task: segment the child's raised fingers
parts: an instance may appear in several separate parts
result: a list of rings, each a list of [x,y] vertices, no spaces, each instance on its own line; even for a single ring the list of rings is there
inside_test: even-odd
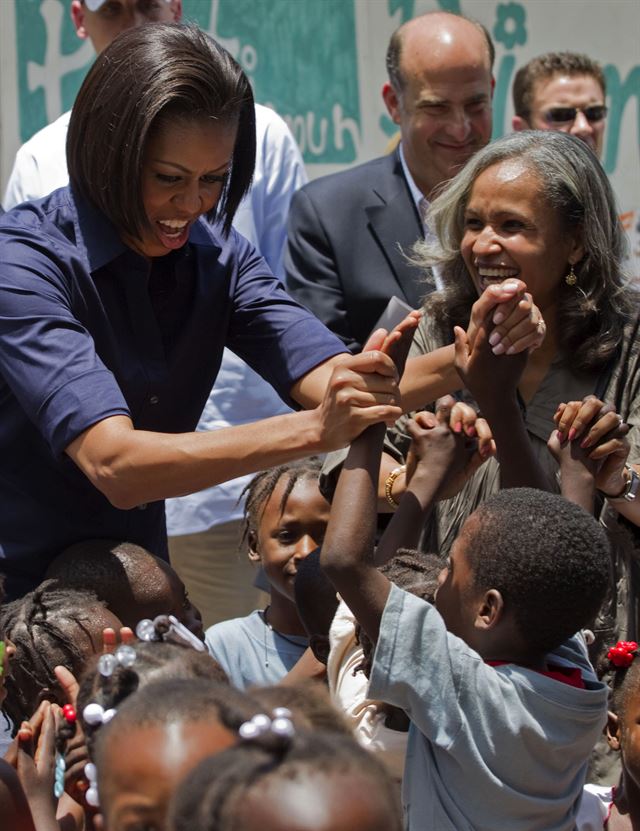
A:
[[[134,631],[129,627],[122,627],[120,630],[120,640],[121,644],[131,645],[136,641],[136,637]]]
[[[18,754],[17,753],[18,764],[20,757],[20,752],[26,753],[32,758],[34,754],[34,731],[31,725],[28,721],[23,721],[20,726],[16,734]]]
[[[54,668],[54,674],[64,693],[67,702],[75,706],[79,688],[78,682],[72,672],[62,665],[59,665]]]
[[[449,394],[438,399],[436,403],[436,411],[435,415],[437,423],[449,426],[452,412],[455,404],[455,399]]]
[[[478,417],[475,423],[478,447],[478,452],[483,461],[496,454],[496,447],[489,424],[484,418]]]
[[[38,763],[49,764],[53,765],[53,760],[55,749],[56,722],[53,708],[50,708],[44,718],[43,722],[37,742],[34,759]]]
[[[115,648],[117,643],[117,639],[115,630],[111,627],[103,628],[103,637],[102,639],[103,653],[109,653],[113,652]]]
[[[434,413],[424,410],[426,411],[419,411],[413,416],[412,421],[420,427],[424,429],[433,429],[437,423],[436,417]]]
[[[464,432],[467,437],[475,438],[476,434],[475,424],[477,417],[476,411],[469,405],[460,401],[456,401],[451,411],[449,422],[450,428],[456,433]]]

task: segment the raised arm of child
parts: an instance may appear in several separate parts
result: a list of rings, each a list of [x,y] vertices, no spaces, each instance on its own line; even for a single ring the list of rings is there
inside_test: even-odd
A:
[[[499,464],[501,488],[530,487],[543,490],[551,490],[551,484],[536,458],[529,438],[518,398],[518,385],[527,361],[527,351],[514,355],[494,355],[489,340],[490,323],[488,319],[479,329],[472,346],[469,341],[467,334],[461,327],[455,327],[456,368],[465,386],[471,393],[478,404],[482,414],[489,424],[495,440]]]
[[[380,622],[390,588],[389,580],[377,570],[374,554],[374,541],[376,524],[377,482],[384,428],[377,425],[368,429],[353,442],[339,478],[332,505],[331,514],[321,553],[321,564],[336,588],[370,639],[375,643],[378,637]],[[394,519],[395,527],[405,523],[413,529],[422,524],[448,475],[459,473],[468,462],[470,451],[464,433],[455,433],[448,426],[449,406],[448,402],[440,407],[435,426],[425,421],[426,414],[412,422],[412,452],[416,460],[415,469]],[[396,549],[389,541],[385,542],[386,533],[380,543],[384,550],[392,557]],[[397,527],[390,534],[391,539],[398,538]]]
[[[421,438],[425,431],[440,425],[448,425],[453,432],[459,435],[467,452],[463,464],[448,468],[445,480],[441,482],[434,500],[448,499],[456,495],[467,481],[489,457],[495,454],[495,445],[487,422],[478,416],[475,410],[466,403],[457,401],[451,396],[445,396],[437,401],[435,413],[424,411],[417,413],[412,421],[407,422],[407,431],[413,440],[407,455],[405,477],[408,486],[418,466],[422,449]],[[424,510],[414,501],[401,501],[398,509],[388,525],[375,553],[376,566],[382,565],[395,555],[400,548],[416,549],[429,511]]]

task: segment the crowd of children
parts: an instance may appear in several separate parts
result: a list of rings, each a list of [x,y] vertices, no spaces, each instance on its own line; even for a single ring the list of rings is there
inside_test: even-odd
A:
[[[262,568],[271,588],[270,604],[247,617],[215,625],[205,632],[179,578],[168,565],[139,547],[96,540],[62,554],[36,591],[1,607],[3,711],[8,722],[5,757],[0,767],[0,816],[11,831],[91,830],[120,831],[363,831],[509,829],[556,831],[634,828],[639,816],[637,731],[640,709],[640,664],[636,643],[611,645],[599,677],[589,661],[585,631],[598,612],[608,581],[609,549],[605,532],[583,508],[564,497],[530,489],[505,490],[483,503],[465,523],[447,559],[408,549],[437,497],[476,451],[472,423],[463,430],[451,422],[452,402],[444,400],[434,416],[419,414],[411,425],[413,472],[398,509],[376,546],[377,479],[385,429],[370,428],[352,443],[330,507],[319,488],[320,461],[287,464],[256,476],[247,492],[245,534],[249,558]],[[585,785],[590,753],[605,728],[610,747],[621,755],[621,775],[615,787]],[[612,690],[600,679],[608,669]]]

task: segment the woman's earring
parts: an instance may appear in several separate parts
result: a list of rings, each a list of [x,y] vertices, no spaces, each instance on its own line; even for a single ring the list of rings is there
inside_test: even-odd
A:
[[[577,282],[577,275],[575,274],[573,262],[570,265],[570,272],[566,275],[565,280],[566,284],[570,286],[575,286]]]

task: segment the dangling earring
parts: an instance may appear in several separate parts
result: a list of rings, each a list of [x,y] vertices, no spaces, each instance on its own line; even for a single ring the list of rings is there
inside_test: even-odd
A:
[[[577,275],[575,274],[573,262],[570,265],[570,271],[565,277],[565,281],[568,286],[575,286],[577,282]]]

